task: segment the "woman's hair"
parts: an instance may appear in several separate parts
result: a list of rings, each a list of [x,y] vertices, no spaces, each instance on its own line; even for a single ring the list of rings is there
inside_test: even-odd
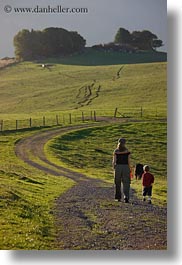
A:
[[[125,147],[125,143],[119,142],[117,146],[117,147],[121,153],[122,152],[127,151],[127,148]]]

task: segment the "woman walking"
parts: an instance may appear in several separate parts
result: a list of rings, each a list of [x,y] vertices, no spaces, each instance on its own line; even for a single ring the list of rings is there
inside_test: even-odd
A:
[[[119,201],[121,201],[122,194],[121,193],[121,182],[123,185],[123,190],[124,198],[124,202],[127,203],[129,202],[130,180],[130,153],[126,147],[125,145],[126,141],[124,138],[120,138],[118,141],[118,143],[117,147],[114,151],[113,156],[114,179],[115,183],[115,199]]]

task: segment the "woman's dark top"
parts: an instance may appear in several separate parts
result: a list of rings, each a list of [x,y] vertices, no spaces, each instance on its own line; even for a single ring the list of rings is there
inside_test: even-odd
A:
[[[127,152],[123,154],[117,154],[117,152],[120,152],[119,149],[116,149],[114,152],[116,156],[116,164],[128,165],[128,157],[130,154],[130,152]]]

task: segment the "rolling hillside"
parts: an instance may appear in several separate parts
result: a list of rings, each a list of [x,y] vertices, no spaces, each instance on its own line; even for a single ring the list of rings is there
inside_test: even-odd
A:
[[[137,64],[129,64],[94,66],[69,65],[61,64],[60,60],[54,61],[52,59],[50,67],[43,68],[40,62],[24,62],[1,69],[0,74],[1,83],[0,84],[0,118],[7,117],[12,115],[23,116],[27,114],[35,114],[39,113],[63,111],[69,110],[98,109],[114,109],[115,107],[124,108],[129,108],[137,107],[165,109],[166,107],[166,62]]]
[[[68,241],[70,248],[81,249],[100,249],[92,243],[97,241],[107,249],[112,249],[114,241],[118,249],[149,249],[148,242],[150,242],[150,249],[165,249],[167,244],[166,237],[167,233],[166,218],[167,187],[166,174],[167,163],[166,158],[166,130],[167,124],[164,119],[142,120],[139,116],[140,121],[119,122],[107,124],[100,123],[64,124],[55,128],[30,127],[25,130],[6,130],[2,130],[1,134],[0,179],[0,204],[1,210],[0,227],[0,249],[69,249],[64,244]],[[90,57],[80,58],[80,65],[74,65],[75,58],[66,58],[41,62],[23,62],[0,69],[0,126],[2,120],[24,119],[30,117],[38,117],[43,114],[87,110],[110,110],[113,115],[114,108],[144,108],[166,112],[166,62],[143,62],[139,64],[132,64],[131,57],[119,64],[113,58],[108,65],[99,65],[93,62],[93,66],[86,66],[82,60],[101,59],[104,55],[100,53],[100,58]],[[112,152],[121,133],[128,139],[128,146],[132,153],[131,160],[134,166],[135,162],[150,163],[156,178],[154,189],[154,198],[152,208],[141,201],[141,181],[132,180],[131,202],[128,206],[116,204],[113,200],[113,172],[111,166]],[[64,212],[65,204],[71,208],[72,219]],[[140,244],[145,236],[150,232],[146,246]],[[88,241],[81,235],[88,231]],[[127,237],[123,234],[116,231],[127,231]],[[62,228],[65,223],[70,232]],[[125,219],[126,215],[130,217],[130,222]],[[116,220],[111,224],[109,219]],[[84,241],[80,242],[80,234]],[[66,224],[71,219],[71,225]],[[117,220],[121,220],[118,227]],[[91,242],[90,246],[85,242]],[[66,196],[70,201],[65,200]]]

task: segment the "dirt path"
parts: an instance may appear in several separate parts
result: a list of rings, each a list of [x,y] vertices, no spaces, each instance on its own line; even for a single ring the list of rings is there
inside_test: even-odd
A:
[[[65,176],[76,181],[76,185],[69,190],[57,199],[53,212],[55,216],[57,233],[56,243],[59,249],[99,249],[120,250],[129,249],[133,250],[140,249],[154,249],[158,250],[167,248],[167,209],[145,203],[136,198],[133,190],[131,190],[131,199],[129,204],[120,203],[113,201],[114,190],[113,186],[101,180],[95,180],[84,175],[56,165],[47,160],[44,151],[44,144],[53,137],[69,131],[73,129],[72,127],[63,128],[45,131],[23,139],[18,142],[15,147],[15,152],[17,156],[30,165],[50,174],[58,176]],[[83,128],[83,125],[74,127],[78,129]]]

